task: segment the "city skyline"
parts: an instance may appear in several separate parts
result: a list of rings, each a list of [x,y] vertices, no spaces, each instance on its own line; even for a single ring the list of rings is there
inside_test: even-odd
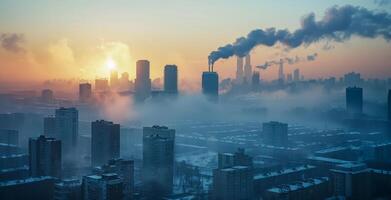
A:
[[[381,6],[373,1],[328,1],[310,7],[305,0],[293,4],[287,1],[280,3],[269,1],[227,2],[217,1],[211,4],[193,1],[164,3],[159,1],[152,1],[148,3],[119,1],[110,3],[103,1],[93,2],[81,1],[77,4],[62,2],[57,3],[41,1],[34,6],[29,3],[20,4],[12,1],[5,1],[0,13],[2,26],[0,30],[2,37],[2,46],[0,50],[3,72],[0,76],[1,82],[23,81],[27,82],[51,79],[92,79],[110,76],[110,70],[116,68],[120,73],[128,71],[130,79],[134,79],[136,74],[136,60],[147,59],[151,62],[151,79],[163,77],[163,69],[166,64],[176,64],[181,72],[179,79],[185,79],[189,82],[200,82],[200,77],[195,75],[207,69],[209,53],[225,43],[229,43],[257,28],[275,27],[292,31],[299,27],[303,17],[313,12],[320,21],[326,10],[335,5],[339,7],[347,5],[359,6],[375,12],[389,12],[390,4]],[[338,76],[351,71],[361,72],[365,78],[386,77],[391,75],[389,68],[391,47],[385,40],[378,37],[371,39],[353,36],[350,40],[341,43],[322,40],[307,47],[301,47],[287,51],[279,44],[272,47],[260,46],[251,51],[252,65],[261,65],[268,61],[288,57],[303,57],[316,53],[318,58],[310,62],[301,62],[285,67],[285,72],[290,73],[296,68],[300,68],[305,76],[311,78]],[[235,77],[236,67],[236,58],[217,61],[214,68],[222,79]],[[265,80],[273,80],[277,71],[277,66],[266,70],[261,70],[261,77]],[[280,18],[272,10],[277,7],[285,13]],[[235,8],[240,8],[240,18],[233,15]],[[48,18],[54,12],[58,14]],[[95,23],[87,23],[91,19]],[[189,14],[188,10],[195,10]],[[183,15],[183,19],[176,18]],[[74,11],[68,13],[68,9]],[[21,68],[24,73],[20,73]]]

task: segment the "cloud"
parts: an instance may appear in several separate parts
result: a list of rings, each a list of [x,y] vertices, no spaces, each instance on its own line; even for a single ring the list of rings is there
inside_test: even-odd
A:
[[[69,40],[64,38],[48,45],[48,50],[51,61],[59,65],[67,65],[74,64],[75,60],[74,54],[72,49],[69,45]]]
[[[15,53],[21,53],[25,52],[25,49],[23,47],[24,38],[23,34],[9,33],[3,33],[1,34],[0,35],[0,39],[1,47],[6,50]]]
[[[208,57],[209,63],[212,64],[218,60],[228,58],[235,55],[242,57],[248,54],[251,50],[257,46],[262,45],[270,47],[280,43],[289,48],[295,48],[303,46],[307,46],[313,43],[323,40],[330,41],[343,42],[349,39],[353,36],[357,36],[367,38],[373,38],[380,37],[384,38],[387,42],[391,40],[391,15],[386,12],[382,12],[372,11],[362,7],[347,5],[341,7],[335,6],[326,10],[324,16],[321,20],[317,21],[314,13],[310,13],[302,18],[300,28],[292,32],[286,29],[278,29],[274,28],[262,29],[257,29],[250,32],[247,36],[238,38],[235,42],[220,47],[210,53]]]
[[[374,3],[380,6],[390,5],[391,4],[391,0],[374,0]]]

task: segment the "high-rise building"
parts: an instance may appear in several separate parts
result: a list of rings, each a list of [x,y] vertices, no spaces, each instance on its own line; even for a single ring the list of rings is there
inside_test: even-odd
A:
[[[123,90],[130,90],[130,86],[129,75],[127,72],[123,72],[121,75],[119,82],[120,89]]]
[[[154,126],[150,127],[143,127],[143,164],[142,173],[143,191],[145,195],[149,198],[154,199],[158,199],[163,197],[172,193],[173,187],[173,176],[174,154],[175,134],[175,130],[162,126]]]
[[[74,158],[75,156],[76,155],[72,155],[77,147],[78,129],[78,110],[75,108],[67,108],[61,107],[55,111],[56,137],[57,138],[61,140],[62,146],[63,159],[68,161],[68,158]]]
[[[361,74],[359,73],[351,72],[344,75],[344,82],[346,86],[351,87],[355,86],[359,86],[361,82]]]
[[[238,55],[237,60],[237,65],[236,78],[236,82],[240,84],[243,82],[243,77],[244,79],[243,74],[244,73],[243,66],[243,57],[239,57]]]
[[[49,103],[54,101],[54,94],[52,90],[48,89],[43,89],[45,90],[42,90],[41,94],[41,98],[42,102]]]
[[[284,63],[282,59],[280,59],[279,66],[278,76],[278,80],[283,81],[285,80],[284,69],[283,64],[284,66]]]
[[[132,160],[118,159],[111,159],[107,164],[100,166],[94,168],[94,172],[99,175],[110,173],[116,173],[123,181],[123,192],[125,199],[132,199],[133,195],[134,181],[134,161]]]
[[[118,71],[114,70],[113,69],[110,73],[110,86],[112,89],[116,89],[117,88],[119,84]]]
[[[371,183],[370,179],[371,177],[370,172],[365,164],[361,163],[348,163],[344,164],[338,165],[333,169],[331,169],[331,176],[333,180],[333,196],[341,196],[347,199],[371,199]]]
[[[288,138],[288,126],[287,124],[274,121],[269,122],[263,123],[263,126],[262,130],[264,141],[265,143],[277,146],[283,146],[287,144]]]
[[[300,73],[299,69],[295,69],[293,73],[293,81],[296,82],[300,81]]]
[[[14,145],[18,146],[19,144],[19,134],[17,130],[1,129],[0,130],[0,143],[3,143],[9,145]]]
[[[174,94],[178,93],[178,77],[177,66],[175,65],[166,65],[164,69],[164,92]]]
[[[212,199],[217,200],[222,199],[226,200],[230,200],[253,199],[253,165],[252,158],[244,153],[244,149],[238,149],[238,151],[234,153],[218,153],[218,168],[213,170],[213,182]]]
[[[91,99],[92,95],[92,89],[91,84],[87,83],[83,83],[79,84],[79,101],[82,102],[87,102]]]
[[[109,88],[109,83],[107,79],[103,78],[99,78],[101,79],[95,79],[95,91],[99,92],[103,92],[108,91],[110,87]]]
[[[54,189],[54,200],[71,200],[69,199],[76,200],[82,200],[81,183],[81,181],[77,179],[65,179],[61,181],[56,183]]]
[[[44,135],[47,137],[57,137],[56,132],[56,122],[55,117],[51,116],[47,116],[49,117],[44,117]]]
[[[244,73],[244,78],[246,83],[250,84],[250,83],[252,79],[252,72],[251,59],[250,54],[247,54],[245,58]]]
[[[389,90],[388,91],[388,120],[391,121],[391,89]]]
[[[207,96],[210,100],[217,101],[218,99],[218,93],[219,85],[218,80],[219,82],[218,74],[215,72],[203,72],[202,77],[202,91],[205,96]]]
[[[347,111],[350,117],[359,117],[363,112],[363,89],[358,87],[349,87],[347,88],[346,89],[346,101]]]
[[[213,183],[212,200],[234,200],[253,199],[253,168],[246,166],[234,166],[230,168],[219,169],[213,170]]]
[[[252,77],[251,85],[253,90],[255,90],[259,89],[260,83],[260,73],[258,71],[254,71]]]
[[[117,174],[113,173],[107,173],[109,174],[83,176],[82,190],[83,198],[83,199],[88,200],[101,200],[122,199],[123,197],[123,182],[121,178],[119,178]]]
[[[151,92],[151,88],[150,69],[150,64],[148,60],[138,60],[136,64],[136,73],[135,86],[136,100],[141,101],[142,101],[149,97]]]
[[[287,76],[287,82],[289,82],[289,83],[293,81],[293,77],[291,73],[288,73]]]
[[[98,120],[92,123],[92,131],[91,152],[92,166],[97,166],[102,165],[107,163],[110,159],[119,158],[120,152],[120,125],[112,122],[102,120]]]
[[[53,138],[48,138],[42,135],[37,138],[29,138],[29,155],[30,175],[34,177],[43,176],[50,176],[60,178],[61,176],[61,166],[62,162],[61,151],[61,141]]]

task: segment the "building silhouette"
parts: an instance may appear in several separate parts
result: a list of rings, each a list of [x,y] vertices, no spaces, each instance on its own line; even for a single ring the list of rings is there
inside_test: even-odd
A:
[[[293,73],[293,81],[296,82],[300,81],[300,70],[299,69],[295,69]]]
[[[41,101],[46,103],[50,103],[54,101],[54,94],[52,90],[48,89],[44,89],[43,91],[42,89],[41,96]]]
[[[119,178],[117,174],[113,173],[107,173],[109,174],[83,176],[82,190],[83,198],[83,199],[87,200],[106,199],[122,199],[123,197],[123,182],[121,178]]]
[[[91,84],[87,83],[82,83],[80,84],[79,85],[79,101],[82,102],[89,102],[87,101],[91,100],[92,96],[92,88]]]
[[[43,176],[50,176],[60,178],[61,176],[61,166],[62,162],[61,149],[61,141],[53,138],[48,138],[42,135],[37,138],[29,138],[29,157],[30,175],[34,177]]]
[[[173,176],[174,154],[175,134],[175,130],[162,126],[154,126],[150,127],[143,127],[143,165],[142,172],[143,192],[145,196],[149,199],[158,199],[168,195],[172,193],[173,189]]]
[[[233,154],[231,153],[218,153],[218,168],[213,170],[213,188],[212,192],[211,199],[216,200],[224,199],[225,200],[232,200],[253,199],[253,167],[252,158],[244,153],[244,149],[238,149],[238,151]]]
[[[64,161],[68,161],[68,160],[73,158],[77,155],[74,155],[75,151],[77,147],[78,131],[78,110],[75,108],[66,108],[62,107],[58,109],[56,109],[55,114],[56,138],[60,139],[62,144],[62,153]]]
[[[99,166],[105,164],[110,160],[115,158],[119,158],[120,154],[120,125],[112,122],[102,120],[98,120],[92,123],[91,128],[92,132],[91,134],[92,138],[91,145],[91,154],[92,166]]]
[[[267,144],[278,146],[284,146],[287,144],[288,138],[288,124],[278,122],[274,121],[269,122],[263,123],[262,130],[264,141]]]
[[[237,66],[236,77],[236,81],[239,85],[240,84],[243,82],[244,75],[243,64],[243,57],[241,57],[237,56]]]
[[[136,100],[139,101],[143,101],[150,96],[151,90],[150,68],[150,64],[148,60],[138,60],[136,64],[136,73],[135,86]]]
[[[49,117],[44,117],[44,135],[47,137],[57,137],[56,132],[56,121],[55,117],[51,116],[47,116]]]
[[[119,85],[119,82],[118,71],[114,70],[113,69],[110,73],[110,85],[111,89],[117,89]]]
[[[71,200],[69,199],[76,200],[81,200],[82,198],[81,185],[82,187],[81,181],[77,179],[65,179],[61,181],[56,183],[54,187],[54,200]]]
[[[362,115],[363,111],[363,89],[358,87],[350,87],[346,88],[346,103],[347,111],[350,117],[358,117]]]
[[[202,77],[202,91],[203,93],[209,100],[216,101],[218,100],[218,95],[219,83],[218,74],[215,72],[203,72]]]
[[[95,91],[100,92],[104,92],[108,91],[110,87],[109,88],[109,83],[107,79],[103,78],[99,78],[101,79],[95,79]]]
[[[164,69],[164,92],[170,94],[177,94],[178,92],[178,75],[177,66],[175,65],[166,65]]]
[[[247,54],[245,58],[244,73],[244,78],[246,83],[249,84],[251,83],[252,77],[252,73],[251,58],[250,54]]]

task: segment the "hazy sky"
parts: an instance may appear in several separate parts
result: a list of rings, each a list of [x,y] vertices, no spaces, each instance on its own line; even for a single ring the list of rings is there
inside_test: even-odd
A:
[[[72,77],[86,79],[107,76],[109,70],[106,65],[107,60],[111,58],[115,61],[119,72],[127,71],[133,79],[135,72],[135,61],[139,59],[148,59],[151,63],[151,78],[161,77],[164,64],[178,64],[180,77],[199,82],[202,70],[207,69],[207,55],[218,47],[233,42],[237,38],[245,35],[253,29],[273,27],[294,30],[300,26],[300,18],[314,11],[318,19],[322,18],[325,10],[334,5],[342,6],[348,4],[362,6],[369,9],[390,12],[391,4],[377,5],[374,0],[321,0],[317,1],[309,0],[245,0],[241,1],[215,0],[142,0],[138,1],[128,0],[45,0],[24,1],[18,0],[0,0],[0,35],[3,39],[0,54],[0,81],[19,80],[34,80]],[[365,39],[356,37],[344,43],[329,43],[330,50],[324,50],[325,40],[308,47],[303,47],[287,52],[275,47],[258,47],[251,52],[253,65],[262,64],[267,60],[278,59],[282,56],[305,56],[314,53],[319,54],[315,61],[299,63],[285,67],[287,72],[299,67],[306,77],[337,76],[350,71],[359,71],[366,77],[379,77],[383,78],[391,76],[391,44],[382,39]],[[235,59],[221,60],[216,63],[215,68],[222,78],[234,77],[236,60]],[[261,77],[269,80],[277,78],[276,68],[271,68],[261,72]],[[6,46],[4,42],[4,38],[8,38]]]

